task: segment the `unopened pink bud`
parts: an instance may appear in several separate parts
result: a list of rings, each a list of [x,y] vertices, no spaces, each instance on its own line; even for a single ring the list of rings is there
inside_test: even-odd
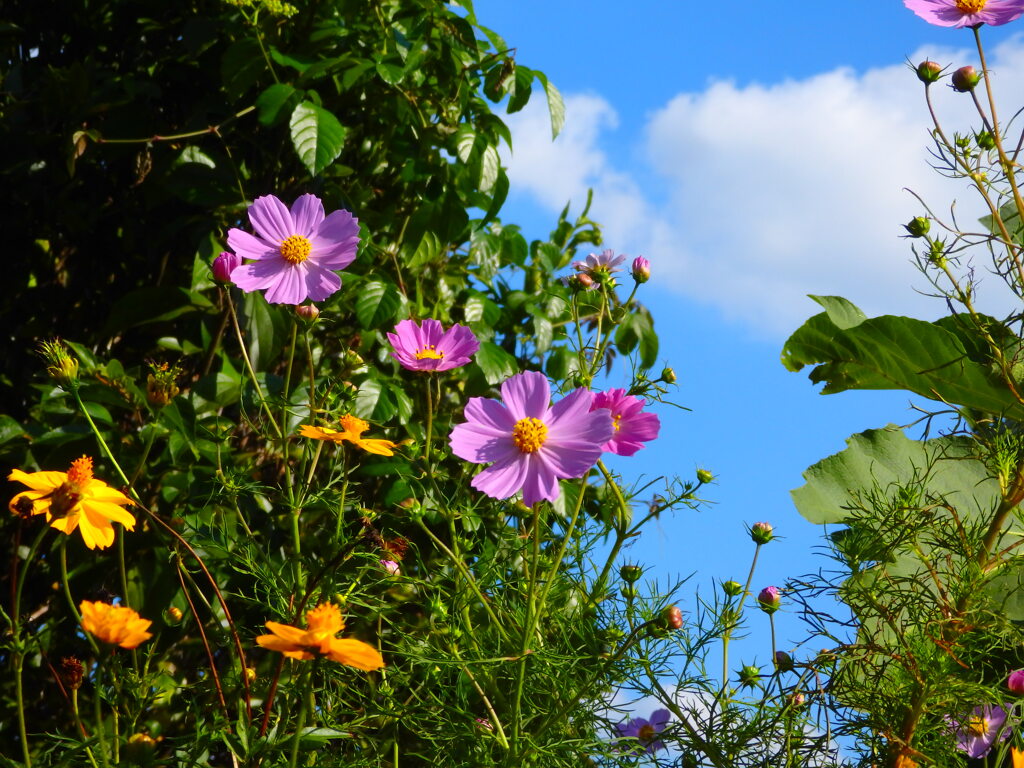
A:
[[[304,304],[295,306],[295,312],[297,316],[304,320],[311,322],[317,319],[320,314],[319,308],[313,304]]]
[[[758,522],[751,527],[750,534],[753,541],[757,544],[761,545],[766,544],[773,540],[773,526],[767,522]]]
[[[382,560],[379,561],[382,568],[391,576],[399,576],[401,572],[399,564],[395,561],[391,560]]]
[[[212,264],[212,268],[214,279],[218,282],[226,284],[231,283],[231,274],[234,269],[242,264],[242,257],[232,252],[222,252],[219,256],[215,258]]]
[[[651,274],[650,263],[646,258],[639,256],[633,260],[631,270],[632,276],[636,282],[641,284],[647,282],[650,278]]]
[[[774,586],[770,586],[761,590],[757,598],[759,606],[762,610],[769,614],[773,613],[780,607],[781,603],[780,590]]]
[[[1019,695],[1024,695],[1024,669],[1018,669],[1010,674],[1007,681],[1007,688],[1013,693]]]
[[[954,71],[951,77],[952,86],[955,91],[963,93],[973,91],[975,87],[979,84],[981,77],[973,66],[964,66]]]

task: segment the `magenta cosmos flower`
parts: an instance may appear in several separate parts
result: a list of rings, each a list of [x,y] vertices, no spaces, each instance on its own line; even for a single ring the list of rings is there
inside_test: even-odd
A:
[[[1024,13],[1024,0],[904,0],[905,6],[917,15],[932,24],[947,27],[972,27],[982,24],[988,24],[994,26],[1005,24],[1015,20]]]
[[[469,328],[456,324],[446,331],[438,320],[426,319],[419,324],[410,319],[397,323],[394,333],[388,333],[387,337],[395,351],[391,354],[404,368],[417,371],[442,371],[466,365],[479,349],[480,343]]]
[[[314,301],[325,300],[341,287],[341,279],[335,271],[346,268],[355,258],[359,239],[359,223],[348,211],[338,210],[325,217],[323,203],[311,193],[299,197],[289,209],[273,194],[257,198],[247,211],[256,235],[234,228],[228,231],[228,244],[237,255],[252,262],[235,268],[230,275],[232,282],[245,291],[266,290],[265,297],[269,303],[299,304],[308,298]]]
[[[665,744],[657,738],[669,722],[670,714],[667,709],[659,709],[652,712],[650,719],[634,718],[615,725],[615,730],[620,738],[627,738],[636,739],[639,746],[651,754],[660,749],[665,749]],[[625,744],[623,746],[629,749],[629,745]]]
[[[610,412],[604,409],[590,411],[592,396],[586,389],[577,389],[554,405],[550,405],[550,389],[546,376],[537,372],[524,372],[507,379],[501,386],[502,402],[484,398],[471,398],[465,408],[466,422],[455,426],[450,436],[452,452],[463,459],[475,463],[494,463],[475,476],[471,486],[494,498],[505,499],[522,490],[524,503],[530,506],[542,500],[555,500],[559,494],[558,479],[582,477],[599,459],[603,445],[614,433]]]
[[[605,451],[624,456],[631,456],[643,447],[643,443],[657,438],[660,428],[660,420],[656,414],[642,412],[646,402],[638,397],[627,395],[625,389],[618,388],[594,394],[591,410],[606,409],[611,412],[614,431],[612,438],[601,448]]]
[[[946,715],[945,719],[957,742],[956,747],[972,758],[980,758],[988,753],[996,741],[1008,738],[1012,729],[1006,726],[1007,714],[1002,707],[995,705],[976,706],[969,716],[962,721],[955,721]]]
[[[588,276],[598,283],[605,282],[615,272],[619,271],[619,267],[626,259],[625,255],[616,256],[613,250],[607,249],[599,254],[590,253],[583,261],[573,262],[572,267],[578,272]],[[591,290],[597,286],[586,286]]]

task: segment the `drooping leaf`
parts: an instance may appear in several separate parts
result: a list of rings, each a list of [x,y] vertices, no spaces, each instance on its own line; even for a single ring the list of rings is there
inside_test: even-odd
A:
[[[397,287],[391,282],[380,280],[371,280],[361,286],[359,296],[356,303],[356,316],[363,328],[369,329],[379,327],[388,323],[394,319],[397,311],[402,303],[401,295]]]
[[[518,372],[518,365],[514,357],[502,348],[492,342],[486,341],[481,343],[480,349],[474,357],[474,361],[480,368],[488,384],[493,386],[500,383]]]
[[[339,155],[345,142],[346,130],[331,112],[309,101],[301,101],[293,110],[290,122],[290,129],[293,146],[300,159],[312,175],[317,175],[327,168]]]

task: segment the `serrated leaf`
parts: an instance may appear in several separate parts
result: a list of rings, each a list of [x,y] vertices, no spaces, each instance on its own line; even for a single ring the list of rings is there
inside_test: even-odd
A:
[[[482,192],[489,192],[493,189],[498,177],[498,173],[500,168],[500,162],[497,150],[493,145],[487,145],[483,151],[480,162],[480,176],[479,187]]]
[[[460,161],[464,163],[468,163],[473,155],[474,146],[477,140],[477,135],[474,129],[470,126],[462,124],[456,132],[455,139],[456,154]]]
[[[563,98],[557,88],[548,79],[543,73],[537,72],[537,79],[540,80],[545,90],[549,112],[553,140],[558,136],[564,126],[565,118],[565,107]]]
[[[356,303],[356,316],[363,328],[367,329],[379,327],[393,320],[402,303],[399,289],[392,283],[379,280],[371,280],[361,285],[359,296]]]
[[[385,422],[390,420],[396,413],[398,409],[390,390],[375,379],[368,379],[362,383],[356,396],[354,411],[358,417],[371,422]]]
[[[346,130],[331,112],[309,101],[302,101],[293,110],[290,122],[291,139],[296,152],[302,162],[312,175],[317,175],[327,168],[340,155],[345,140]]]
[[[258,111],[258,120],[265,125],[270,125],[276,121],[280,112],[286,105],[298,92],[294,87],[286,83],[275,83],[264,90],[257,99],[255,103]]]
[[[507,112],[511,114],[522,110],[528,102],[532,91],[532,82],[535,75],[534,71],[517,63],[512,80],[511,94],[507,106]]]

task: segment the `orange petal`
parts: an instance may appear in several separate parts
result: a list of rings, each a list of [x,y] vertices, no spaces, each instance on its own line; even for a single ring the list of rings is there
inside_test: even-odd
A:
[[[361,439],[353,442],[367,452],[376,455],[391,456],[395,455],[392,449],[397,446],[391,441],[382,439]]]
[[[46,513],[51,503],[48,497],[50,492],[46,491],[36,491],[30,490],[19,493],[10,500],[9,507],[10,511],[15,514],[19,514],[17,508],[17,504],[21,498],[26,498],[33,502],[31,514],[36,515]]]
[[[79,521],[79,530],[87,546],[91,549],[96,547],[104,549],[114,544],[115,534],[112,524],[107,518],[94,512],[84,505],[80,504],[82,511]]]
[[[114,504],[119,506],[132,505],[132,500],[122,492],[97,479],[92,479],[86,485],[82,492],[83,497],[91,499],[98,502]]]
[[[133,530],[136,521],[134,516],[117,504],[104,501],[97,500],[91,497],[86,497],[80,503],[82,508],[96,518],[102,518],[110,521],[117,522],[124,526],[127,530]]]
[[[13,469],[8,476],[8,480],[19,482],[27,486],[32,490],[37,491],[51,492],[68,480],[66,473],[53,471],[26,473],[18,469]]]
[[[332,639],[326,655],[332,660],[365,671],[373,671],[385,666],[382,656],[374,647],[364,642],[353,639]]]
[[[302,646],[307,645],[307,631],[292,626],[271,621],[269,621],[264,624],[273,634],[290,643],[296,646]]]

